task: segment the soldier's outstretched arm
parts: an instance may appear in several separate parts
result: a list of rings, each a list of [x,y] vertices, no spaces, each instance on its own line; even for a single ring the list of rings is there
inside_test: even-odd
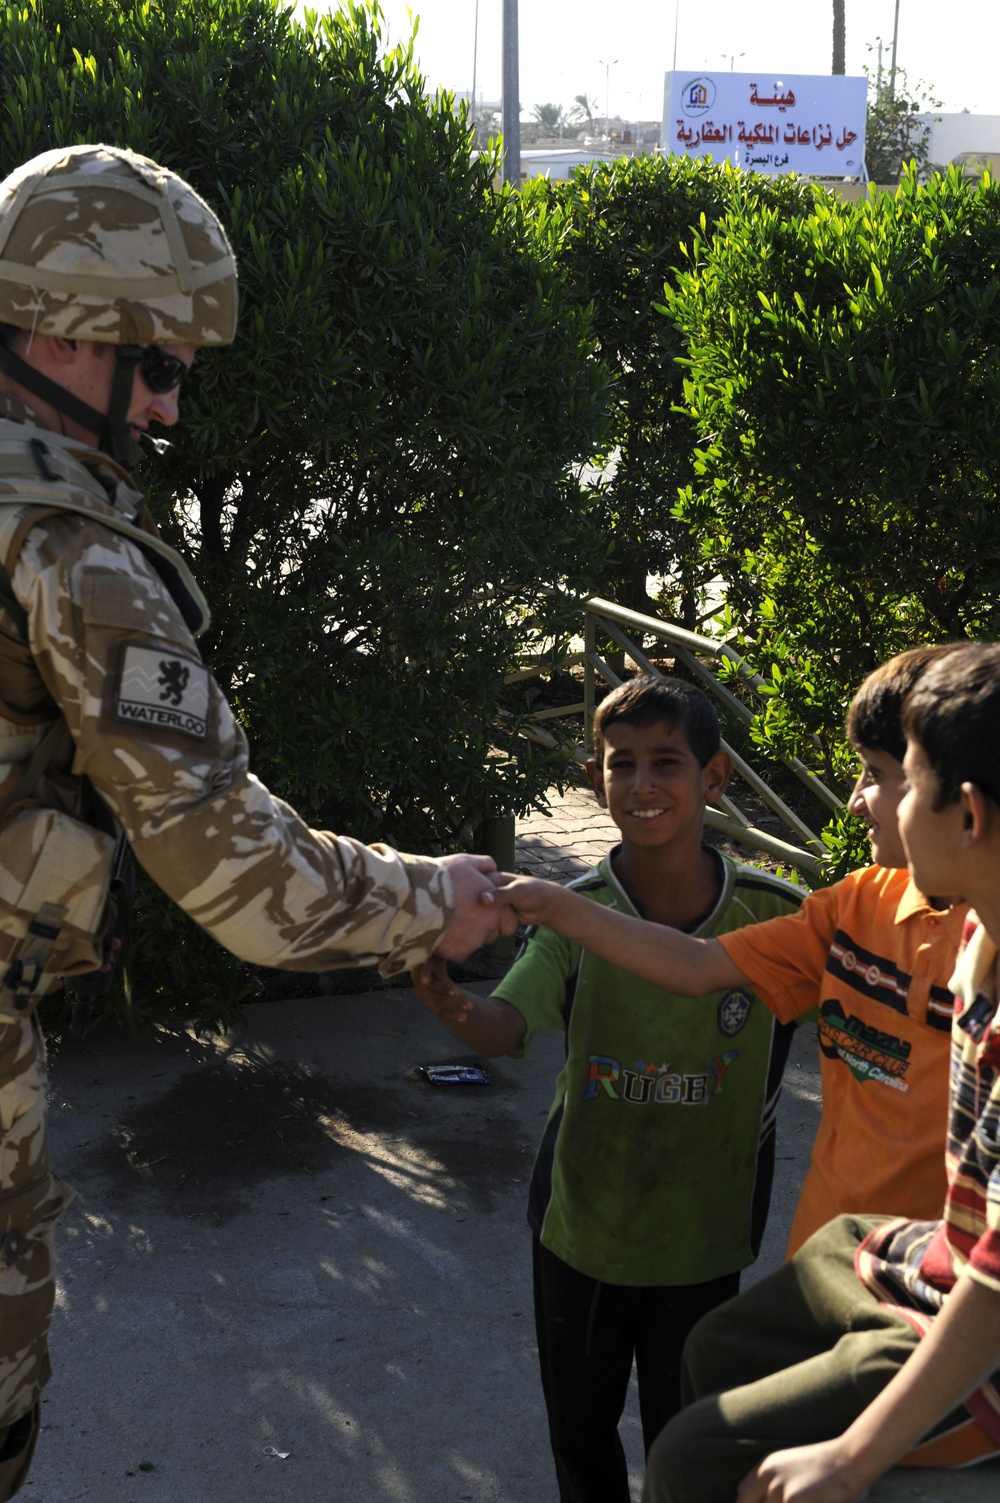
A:
[[[476,901],[487,882],[488,858],[442,862],[311,829],[248,771],[246,740],[171,597],[134,543],[84,518],[63,515],[44,520],[29,533],[18,556],[13,585],[28,615],[31,651],[46,685],[67,718],[76,748],[74,771],[89,776],[128,835],[138,859],[158,885],[224,946],[251,962],[305,971],[379,962],[386,975],[414,966],[440,947],[454,959],[499,933],[499,914]]]

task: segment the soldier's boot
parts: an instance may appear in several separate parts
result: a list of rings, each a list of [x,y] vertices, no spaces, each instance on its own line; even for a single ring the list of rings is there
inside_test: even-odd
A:
[[[36,1401],[31,1410],[0,1432],[0,1503],[4,1503],[18,1492],[27,1478],[40,1427],[40,1401]]]

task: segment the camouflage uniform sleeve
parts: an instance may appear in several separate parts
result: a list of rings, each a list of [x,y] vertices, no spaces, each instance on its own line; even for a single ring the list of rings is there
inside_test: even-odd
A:
[[[312,829],[248,772],[246,740],[168,593],[141,553],[129,540],[80,517],[60,516],[41,523],[28,535],[19,555],[13,585],[28,614],[32,654],[46,686],[67,717],[76,747],[73,772],[88,776],[119,819],[140,862],[159,886],[224,946],[247,961],[305,971],[380,962],[386,975],[411,967],[430,954],[452,919],[453,895],[449,874],[435,862]]]

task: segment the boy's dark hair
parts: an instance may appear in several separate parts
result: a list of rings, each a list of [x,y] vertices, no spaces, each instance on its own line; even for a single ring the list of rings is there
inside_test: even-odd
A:
[[[912,649],[899,654],[881,666],[866,678],[848,708],[846,719],[846,736],[855,750],[862,747],[886,752],[902,763],[906,746],[906,737],[903,728],[903,709],[907,699],[930,664],[943,654],[954,651],[956,643]]]
[[[714,708],[704,693],[692,684],[659,674],[647,674],[622,683],[602,700],[595,713],[594,734],[595,755],[600,758],[603,753],[605,730],[615,722],[646,726],[662,720],[683,730],[692,752],[702,768],[720,750],[721,740],[719,721]]]
[[[970,644],[953,649],[925,673],[904,706],[903,723],[906,737],[919,745],[939,782],[933,808],[939,810],[958,799],[962,783],[971,783],[1000,805],[1000,762],[997,749],[1000,744],[1000,644]]]

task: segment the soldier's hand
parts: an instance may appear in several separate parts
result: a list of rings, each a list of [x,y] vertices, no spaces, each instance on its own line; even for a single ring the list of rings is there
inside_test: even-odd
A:
[[[492,893],[500,877],[491,857],[459,854],[440,858],[441,864],[447,867],[453,886],[455,901],[453,922],[437,946],[436,953],[446,960],[461,961],[481,946],[491,943],[501,935],[513,934],[517,924],[517,916],[512,909],[499,907],[483,901],[484,895]]]
[[[439,954],[434,954],[427,961],[414,968],[411,979],[417,994],[425,1007],[445,1024],[465,1024],[472,1010],[472,1001],[466,999],[462,991],[449,977],[446,963]]]

